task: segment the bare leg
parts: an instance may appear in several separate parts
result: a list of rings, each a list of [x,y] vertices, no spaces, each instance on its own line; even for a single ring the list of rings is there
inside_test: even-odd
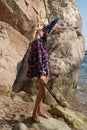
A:
[[[39,115],[43,116],[47,118],[46,114],[42,113],[41,111],[41,107],[42,101],[45,95],[46,91],[46,89],[44,85],[43,84],[42,80],[40,79],[38,79],[39,85],[39,90],[36,101],[33,113],[32,115],[34,119],[36,122],[40,122]],[[45,81],[46,83],[46,79],[45,77]]]
[[[37,112],[39,116],[42,116],[48,119],[50,117],[48,115],[41,111],[43,110],[41,109],[42,101],[44,99],[42,99],[38,106],[38,108]],[[44,89],[44,91],[43,98],[44,98],[47,90],[45,86],[42,84],[41,84]],[[48,76],[46,76],[45,78],[45,82],[47,85],[48,80]]]
[[[37,111],[38,111],[38,107],[40,103],[42,100],[42,94],[40,86],[41,87],[40,85],[39,87],[39,91],[37,96],[35,105],[34,110],[32,115],[34,119],[36,122],[40,122],[40,119],[39,119]]]

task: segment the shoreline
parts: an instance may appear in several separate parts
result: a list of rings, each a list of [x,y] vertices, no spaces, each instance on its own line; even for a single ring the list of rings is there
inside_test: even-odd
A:
[[[73,109],[74,110],[80,112],[86,116],[87,118],[87,89],[85,88],[77,87],[77,89],[72,93],[71,97],[67,100],[69,104],[70,104]]]

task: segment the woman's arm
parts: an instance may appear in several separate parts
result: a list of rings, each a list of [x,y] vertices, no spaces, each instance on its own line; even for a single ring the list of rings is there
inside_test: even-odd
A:
[[[43,75],[47,73],[44,71],[43,63],[42,58],[42,57],[46,57],[45,51],[43,54],[44,49],[40,41],[38,41],[38,49],[37,47],[38,51],[37,49],[38,53],[38,65],[40,74]]]

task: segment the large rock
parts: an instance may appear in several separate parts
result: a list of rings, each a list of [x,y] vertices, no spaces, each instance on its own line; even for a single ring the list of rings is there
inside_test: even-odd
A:
[[[49,119],[46,119],[42,117],[40,117],[40,123],[37,123],[33,122],[31,118],[29,120],[28,118],[27,126],[31,127],[29,128],[34,128],[36,130],[71,130],[71,128],[64,122],[50,117]]]
[[[13,127],[12,130],[28,130],[27,126],[23,123],[19,123],[19,124]]]
[[[11,91],[13,85],[15,91],[24,90],[32,94],[32,95],[36,94],[35,85],[37,85],[37,81],[27,79],[26,74],[28,66],[28,62],[29,51],[28,47],[29,43],[33,40],[35,32],[35,27],[40,24],[41,26],[45,23],[46,24],[52,20],[56,17],[60,19],[59,23],[60,27],[64,27],[66,28],[60,28],[55,31],[53,31],[48,40],[48,44],[47,46],[49,54],[50,72],[51,75],[49,81],[49,85],[54,92],[55,89],[55,91],[59,90],[61,91],[63,95],[68,95],[77,85],[78,73],[78,69],[79,71],[83,58],[85,49],[84,48],[84,38],[81,33],[82,24],[79,10],[78,9],[73,0],[61,0],[63,1],[57,0],[44,0],[44,2],[41,0],[4,0],[0,0],[0,21],[4,21],[0,23],[0,93],[7,93]],[[32,125],[30,121],[29,127],[30,125],[34,128],[38,130],[41,129],[54,130],[71,130],[64,122],[51,118],[47,119],[41,118],[41,122],[40,124],[34,123]],[[61,108],[61,112],[57,106],[57,113],[61,115],[60,116],[64,114],[63,118],[73,126],[78,129],[80,128],[85,130],[84,123],[85,121],[87,124],[87,120],[80,114],[77,114],[71,111],[71,113],[69,116],[70,110],[65,109]],[[17,96],[16,96],[14,100],[18,101],[19,100]],[[54,111],[55,113],[55,108]],[[69,118],[66,117],[68,116]]]
[[[7,85],[8,90],[5,92],[9,91],[9,85],[11,89],[11,87],[14,82],[14,87],[15,89],[19,90],[26,89],[26,91],[31,91],[28,89],[33,88],[28,86],[33,86],[33,84],[38,84],[36,83],[28,80],[26,76],[27,69],[28,65],[27,60],[28,62],[28,57],[29,53],[28,48],[28,42],[30,42],[33,38],[34,31],[37,24],[43,25],[43,23],[47,24],[49,19],[49,21],[50,21],[56,17],[60,19],[59,23],[61,27],[65,27],[65,29],[60,28],[55,31],[53,31],[51,37],[49,37],[48,44],[47,46],[49,54],[50,70],[50,75],[51,73],[49,85],[52,88],[56,88],[60,90],[63,94],[63,95],[67,95],[67,93],[77,86],[78,72],[80,68],[81,63],[83,59],[84,51],[84,39],[82,35],[81,34],[81,30],[82,24],[79,10],[78,9],[74,2],[69,0],[65,1],[55,0],[52,1],[46,0],[44,2],[39,0],[40,1],[34,0],[33,1],[23,0],[21,3],[21,0],[15,1],[17,0],[11,0],[13,1],[7,0],[0,0],[0,20],[10,24],[11,25],[16,29],[15,31],[12,27],[8,26],[8,30],[6,27],[8,38],[11,40],[6,41],[3,38],[3,42],[6,42],[11,43],[7,47],[7,51],[9,47],[14,52],[10,55],[9,53],[12,51],[6,52],[5,57],[8,54],[9,56],[8,63],[5,58],[4,61],[1,61],[2,66],[8,66],[5,70],[1,70],[3,75],[4,79],[7,78],[5,82],[5,80],[1,80],[1,83],[3,87]],[[24,40],[25,38],[21,35],[24,35],[30,41]],[[13,67],[13,63],[15,63],[15,67]],[[22,34],[20,34],[16,31],[17,30]],[[18,71],[16,68],[18,65]],[[66,28],[68,27],[72,29],[70,29]],[[24,56],[25,52],[27,54]],[[20,61],[23,59],[22,63]],[[16,78],[15,84],[14,81],[15,79]],[[14,50],[12,49],[11,48],[14,48]],[[17,63],[20,62],[20,64]],[[20,45],[21,42],[21,47]],[[7,65],[2,65],[5,64]]]
[[[61,0],[63,1],[58,0],[54,0],[50,1],[51,0],[45,0],[46,7],[46,11],[48,16],[49,21],[56,17],[60,18],[59,23],[63,28],[58,29],[58,30],[53,32],[49,39],[47,47],[48,49],[49,54],[50,70],[50,79],[49,84],[50,88],[57,88],[57,90],[59,89],[64,96],[68,96],[68,94],[71,94],[72,90],[77,87],[78,77],[78,72],[80,68],[84,55],[85,51],[84,42],[84,38],[81,33],[82,25],[82,23],[79,9],[78,8],[73,0],[65,0],[67,1]]]
[[[81,33],[82,22],[81,21],[80,13],[77,7],[74,2],[75,1],[68,1],[70,0],[65,1],[61,1],[61,2],[57,0],[53,1],[45,1],[46,11],[49,20],[50,22],[53,18],[58,17],[60,18],[59,22],[60,26],[61,27],[55,30],[57,31],[53,31],[48,39],[48,43],[47,46],[49,54],[50,73],[49,86],[54,89],[55,88],[59,89],[64,96],[65,96],[71,93],[74,87],[75,89],[77,85],[78,75],[78,71],[80,68],[83,58],[85,50],[84,43],[84,38]],[[15,91],[17,87],[17,90],[25,89],[25,87],[27,92],[33,85],[31,84],[35,84],[34,81],[31,81],[27,79],[26,74],[28,65],[27,60],[28,60],[29,50],[26,54],[25,58],[24,56],[24,61],[21,69],[17,78],[15,86],[14,85]],[[61,28],[62,27],[64,28]]]
[[[47,15],[49,19],[49,21],[56,17],[60,18],[60,24],[63,26],[67,26],[75,28],[78,28],[80,31],[82,27],[82,25],[81,19],[80,12],[74,1],[75,0],[61,0],[63,1],[58,0],[54,0],[50,1],[51,0],[45,0],[46,10]]]
[[[51,114],[58,117],[62,117],[66,122],[76,129],[81,130],[86,130],[87,128],[87,117],[86,117],[80,113],[78,112],[73,111],[72,109],[64,108],[60,106],[56,105],[57,106],[52,107],[50,111]]]
[[[0,0],[0,20],[10,24],[11,25],[16,29],[22,34],[26,37],[31,40],[32,35],[32,31],[34,28],[37,22],[39,23],[40,22],[46,22],[46,23],[48,22],[46,16],[44,5],[44,3],[43,2],[39,0],[40,1],[31,1],[25,0],[27,1],[23,0],[21,3],[21,0],[10,0],[12,1],[8,0],[8,1],[6,0],[2,1],[4,0]],[[4,9],[4,13],[3,11]],[[41,19],[43,20],[40,20]]]
[[[34,1],[22,0],[24,1],[18,0],[19,1],[14,0],[10,1],[11,0],[6,1],[8,0],[2,1],[4,0],[0,0],[0,20],[4,22],[0,22],[0,89],[1,91],[6,93],[10,91],[13,85],[16,78],[17,75],[18,77],[19,68],[21,67],[23,58],[28,48],[29,42],[34,38],[35,30],[37,23],[39,24],[39,22],[43,24],[44,23],[48,23],[48,19],[47,21],[44,5],[45,4],[41,1],[37,2],[36,0]],[[5,11],[2,11],[3,10]]]
[[[47,47],[49,52],[50,71],[50,79],[49,86],[54,89],[55,88],[59,89],[62,93],[62,94],[66,96],[66,95],[71,94],[72,90],[77,87],[78,77],[78,72],[80,68],[83,59],[84,53],[84,39],[80,32],[76,31],[75,30],[70,28],[65,28],[67,29],[58,29],[58,30],[53,32],[50,37],[49,40]]]
[[[3,91],[1,92],[6,93],[10,91],[11,91],[12,87],[13,84],[16,77],[17,73],[18,72],[21,65],[21,62],[23,57],[25,53],[27,48],[28,48],[28,40],[24,37],[17,31],[9,25],[5,23],[1,22],[0,25],[0,31],[1,29],[0,34],[0,92]]]
[[[59,89],[64,96],[71,94],[72,90],[77,86],[78,76],[78,72],[83,59],[84,51],[84,39],[82,35],[74,30],[75,29],[58,29],[58,30],[53,32],[50,37],[49,40],[47,47],[49,52],[50,71],[50,75],[49,86],[54,89],[54,88]],[[27,69],[27,65],[28,55],[30,53],[27,53],[25,58],[24,61],[23,65],[19,74],[19,78],[18,76],[16,84],[15,87],[15,89],[20,90],[22,88],[28,90],[34,86],[35,84],[33,80],[28,80],[26,76]]]

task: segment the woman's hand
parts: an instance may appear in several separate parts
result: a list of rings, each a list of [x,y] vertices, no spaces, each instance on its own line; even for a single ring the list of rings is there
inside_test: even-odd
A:
[[[46,75],[40,75],[42,76],[38,77],[38,80],[41,85],[49,83],[48,82],[48,76]]]
[[[42,83],[46,83],[46,76],[45,75],[42,75],[41,74],[40,79]]]

